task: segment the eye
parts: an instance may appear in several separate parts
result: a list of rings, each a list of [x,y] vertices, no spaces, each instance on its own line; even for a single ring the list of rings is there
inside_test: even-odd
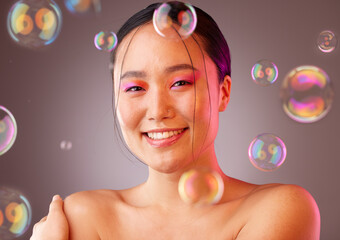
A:
[[[143,90],[143,88],[139,86],[134,86],[132,87],[131,87],[125,90],[125,92],[129,92],[130,91],[134,92],[138,91]]]
[[[181,81],[178,81],[172,85],[176,87],[186,85],[190,85],[193,83],[183,80],[179,80]]]

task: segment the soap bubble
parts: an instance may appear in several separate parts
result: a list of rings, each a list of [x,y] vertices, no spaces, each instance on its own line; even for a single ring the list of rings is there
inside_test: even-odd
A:
[[[195,168],[183,173],[179,181],[178,189],[181,199],[185,202],[191,204],[200,205],[204,205],[215,204],[220,200],[223,195],[224,189],[224,183],[222,177],[215,171],[204,168]]]
[[[154,27],[158,34],[164,37],[171,39],[179,39],[180,36],[184,39],[189,37],[194,31],[196,27],[197,23],[197,18],[195,9],[191,5],[187,3],[177,2],[168,2],[160,5],[154,12],[153,19],[153,23]]]
[[[62,142],[61,140],[60,147],[61,149],[67,151],[72,149],[72,143],[71,141],[63,140]]]
[[[265,171],[273,171],[280,167],[284,163],[286,156],[286,147],[284,143],[280,138],[273,134],[267,133],[256,136],[249,146],[248,153],[249,159],[253,166],[260,170]]]
[[[0,156],[7,152],[12,146],[14,143],[16,138],[17,132],[17,126],[15,118],[9,110],[2,106],[0,106]]]
[[[328,53],[333,51],[336,48],[337,44],[337,39],[334,33],[331,31],[325,30],[327,31],[322,31],[319,35],[317,42],[317,44],[319,48],[322,52]]]
[[[0,210],[0,227],[1,227],[4,221],[4,217],[1,209]]]
[[[276,65],[272,62],[268,60],[262,59],[264,60],[259,60],[253,67],[251,71],[252,79],[253,77],[254,82],[262,86],[267,86],[272,84],[277,80],[278,74],[278,70]]]
[[[7,22],[7,29],[12,39],[20,45],[31,48],[38,48],[52,43],[57,37],[60,31],[62,22],[61,12],[57,4],[52,0],[20,0],[13,5],[8,15]]]
[[[106,32],[102,31],[95,35],[94,42],[95,45],[98,50],[102,50],[104,51],[111,52],[117,46],[118,40],[116,34],[113,32]]]
[[[315,66],[300,66],[289,72],[283,81],[281,86],[280,95],[285,113],[294,120],[303,123],[309,123],[317,121],[324,117],[330,110],[334,95],[334,91],[330,79],[325,71]]]
[[[28,229],[31,222],[32,214],[31,207],[29,202],[22,194],[15,190],[3,187],[0,187],[0,240],[8,240],[16,238],[24,234]]]
[[[98,13],[101,11],[101,1],[99,0],[65,0],[65,5],[68,11],[72,13],[79,14],[77,13],[82,14],[87,13],[91,11],[95,11],[93,12]]]

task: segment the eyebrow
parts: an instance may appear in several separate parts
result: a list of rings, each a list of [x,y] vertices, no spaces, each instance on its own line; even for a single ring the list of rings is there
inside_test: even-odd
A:
[[[188,70],[199,71],[196,68],[189,64],[180,64],[172,66],[171,66],[167,68],[166,68],[165,72],[167,73],[171,73],[182,70]]]
[[[145,78],[146,76],[146,72],[142,71],[128,71],[126,72],[122,75],[120,79],[122,80],[126,78],[134,78],[132,77],[139,78]]]
[[[167,74],[182,70],[189,70],[197,71],[199,70],[189,64],[178,64],[166,68],[165,71]],[[145,71],[127,71],[121,76],[121,80],[125,79],[126,78],[134,78],[132,77],[139,78],[145,78],[147,75]]]

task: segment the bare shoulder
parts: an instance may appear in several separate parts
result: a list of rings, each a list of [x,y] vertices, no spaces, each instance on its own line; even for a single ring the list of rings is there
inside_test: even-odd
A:
[[[244,203],[244,207],[248,209],[250,214],[245,225],[239,233],[237,238],[238,240],[247,239],[251,239],[255,240],[260,239],[283,239],[294,239],[317,240],[320,236],[320,215],[318,207],[312,195],[306,190],[298,185],[284,184],[267,184],[265,185],[260,185],[251,192]]]
[[[104,221],[105,216],[110,213],[110,207],[114,208],[113,207],[114,203],[119,201],[119,196],[116,191],[110,190],[94,190],[90,191],[85,191],[74,193],[65,198],[64,205],[64,211],[69,223],[70,229],[70,240],[81,240],[92,239],[90,240],[101,239],[98,231],[98,227],[102,221]]]
[[[98,190],[82,191],[74,193],[65,198],[65,203],[66,205],[68,201],[70,204],[75,203],[80,204],[80,206],[84,204],[93,204],[93,203],[97,204],[104,201],[105,202],[108,200],[114,201],[118,201],[120,197],[118,193],[118,191],[105,189],[102,189]]]

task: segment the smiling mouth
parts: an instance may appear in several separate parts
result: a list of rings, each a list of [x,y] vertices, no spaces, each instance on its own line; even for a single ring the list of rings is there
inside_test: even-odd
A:
[[[161,140],[168,139],[172,137],[180,134],[184,131],[188,129],[188,127],[174,131],[155,132],[146,132],[142,134],[149,138],[153,140]]]

